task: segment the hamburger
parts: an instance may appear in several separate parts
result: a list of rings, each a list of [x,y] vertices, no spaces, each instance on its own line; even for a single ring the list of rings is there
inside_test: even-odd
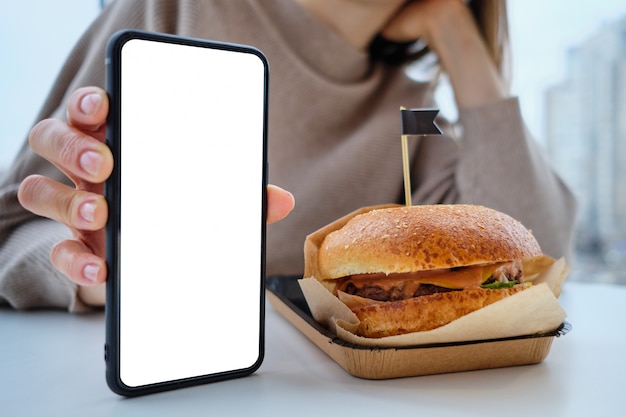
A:
[[[541,248],[531,232],[518,221],[507,215],[492,209],[475,205],[427,205],[376,209],[353,217],[342,227],[326,235],[318,249],[315,276],[357,316],[360,322],[356,334],[363,337],[377,338],[435,329],[463,316],[528,288],[531,284],[525,281],[523,260],[542,256]]]

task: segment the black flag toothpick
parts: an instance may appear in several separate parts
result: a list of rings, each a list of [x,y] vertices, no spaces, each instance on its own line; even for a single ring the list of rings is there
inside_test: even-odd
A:
[[[405,196],[405,202],[406,206],[412,206],[411,195],[410,172],[409,166],[408,147],[407,137],[410,135],[418,135],[422,136],[431,135],[439,135],[442,133],[435,123],[435,118],[440,110],[420,110],[412,109],[408,110],[401,106],[401,124],[402,128],[401,132],[404,180]]]

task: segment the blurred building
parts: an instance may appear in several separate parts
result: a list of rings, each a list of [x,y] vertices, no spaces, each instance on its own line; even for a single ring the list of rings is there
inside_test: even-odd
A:
[[[604,27],[588,40],[568,51],[568,77],[564,82],[549,89],[546,93],[546,138],[549,154],[557,170],[572,188],[579,199],[579,217],[577,235],[577,252],[600,255],[605,263],[616,264],[626,261],[626,17]]]

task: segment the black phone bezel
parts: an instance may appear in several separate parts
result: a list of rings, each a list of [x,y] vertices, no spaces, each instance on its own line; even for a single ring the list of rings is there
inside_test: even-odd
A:
[[[260,226],[262,239],[259,290],[259,306],[260,312],[259,335],[259,355],[257,361],[247,368],[171,381],[166,381],[135,387],[127,386],[120,377],[120,352],[119,348],[120,320],[119,251],[121,188],[120,160],[122,156],[120,150],[121,131],[120,127],[121,115],[121,52],[125,43],[132,39],[136,39],[254,54],[262,61],[264,68],[263,154],[258,156],[263,159],[262,182],[262,218],[266,218],[267,156],[267,132],[269,101],[269,63],[265,55],[258,49],[252,46],[186,37],[161,33],[136,30],[123,30],[114,34],[108,41],[106,55],[106,88],[109,99],[110,110],[107,119],[107,129],[106,142],[112,152],[115,163],[113,172],[105,184],[105,195],[109,208],[109,217],[106,227],[106,259],[108,272],[106,286],[105,323],[105,346],[106,382],[110,389],[117,394],[129,397],[149,394],[246,376],[255,372],[261,365],[264,357],[265,335],[265,255],[266,225],[264,220]]]

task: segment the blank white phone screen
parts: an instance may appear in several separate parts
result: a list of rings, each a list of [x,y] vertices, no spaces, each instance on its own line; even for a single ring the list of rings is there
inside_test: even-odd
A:
[[[133,39],[123,45],[121,53],[121,157],[120,161],[121,193],[119,252],[120,376],[122,382],[131,387],[249,368],[257,362],[261,354],[260,340],[263,224],[262,185],[264,133],[265,64],[257,55],[243,52]]]

